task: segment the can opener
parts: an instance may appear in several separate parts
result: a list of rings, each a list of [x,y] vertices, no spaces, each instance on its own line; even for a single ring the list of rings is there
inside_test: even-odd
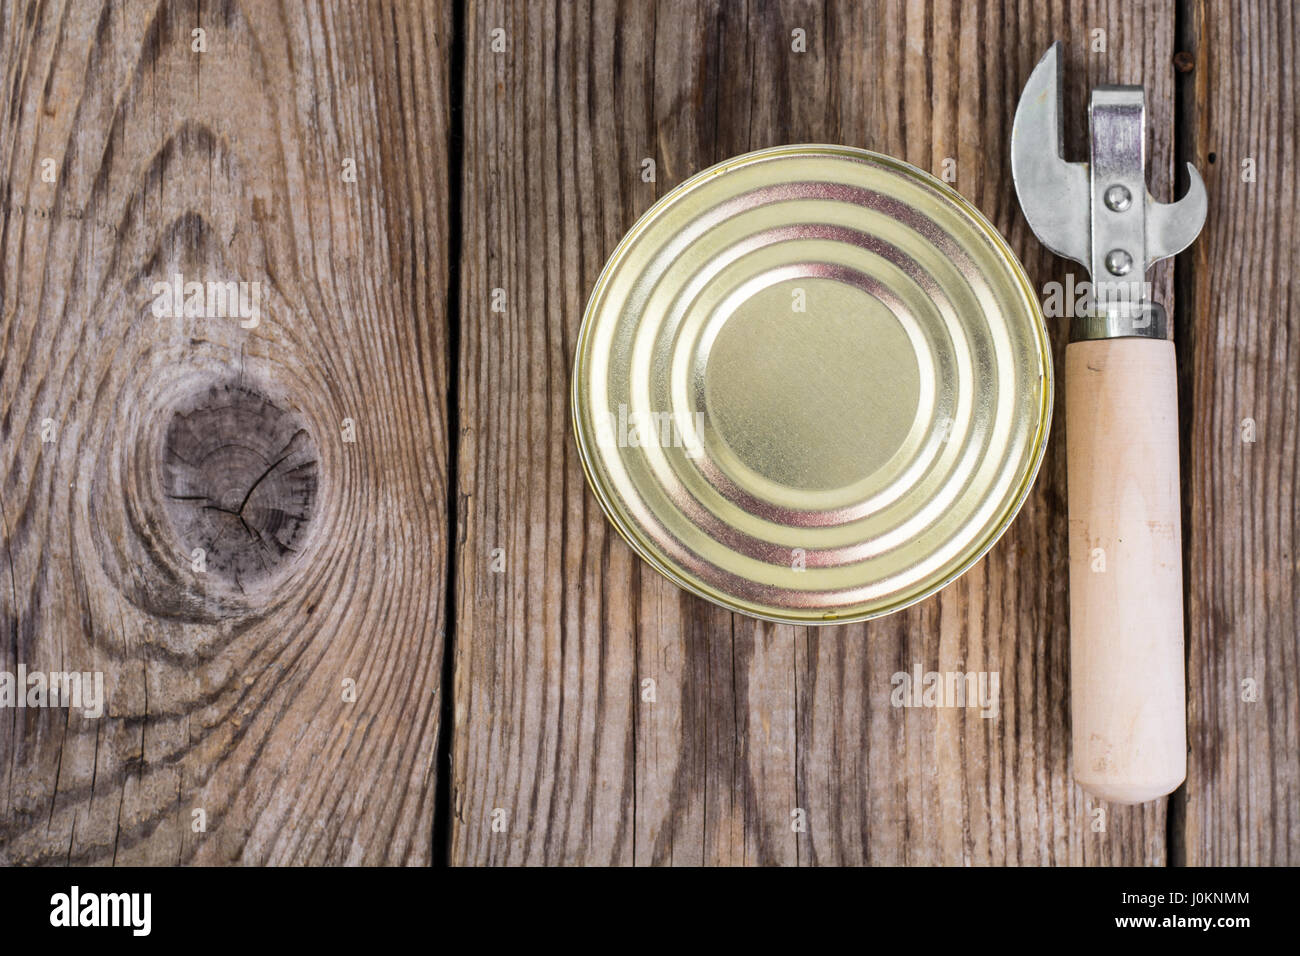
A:
[[[1186,776],[1186,746],[1177,393],[1174,347],[1165,310],[1151,299],[1144,275],[1152,263],[1180,252],[1197,237],[1207,213],[1206,191],[1197,170],[1188,162],[1189,190],[1170,205],[1153,200],[1145,187],[1145,91],[1139,86],[1099,86],[1092,91],[1089,106],[1090,162],[1067,163],[1063,157],[1060,43],[1049,48],[1031,74],[1017,106],[1010,143],[1013,177],[1024,216],[1041,242],[1054,253],[1082,264],[1091,274],[1092,305],[1073,318],[1065,371],[1069,532],[1072,754],[1075,780],[1089,793],[1115,803],[1140,803],[1171,793]]]

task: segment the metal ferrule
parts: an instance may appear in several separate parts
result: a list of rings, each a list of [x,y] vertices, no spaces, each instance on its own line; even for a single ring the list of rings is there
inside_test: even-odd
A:
[[[1137,337],[1168,339],[1170,330],[1166,310],[1159,303],[1144,302],[1135,308],[1115,308],[1074,317],[1071,327],[1071,341],[1077,341],[1112,338]]]

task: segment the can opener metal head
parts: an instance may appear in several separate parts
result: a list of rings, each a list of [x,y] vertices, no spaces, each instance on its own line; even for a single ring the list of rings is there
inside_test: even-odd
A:
[[[1198,171],[1188,162],[1189,188],[1180,200],[1167,204],[1156,201],[1146,189],[1145,96],[1141,86],[1098,86],[1092,91],[1089,106],[1090,162],[1066,162],[1063,157],[1062,78],[1058,41],[1050,47],[1031,74],[1016,108],[1011,140],[1012,173],[1022,210],[1034,233],[1047,248],[1086,267],[1091,274],[1094,307],[1088,315],[1074,317],[1073,339],[1086,339],[1128,336],[1168,337],[1165,311],[1145,294],[1145,273],[1153,263],[1184,250],[1199,234],[1207,214],[1206,190]]]

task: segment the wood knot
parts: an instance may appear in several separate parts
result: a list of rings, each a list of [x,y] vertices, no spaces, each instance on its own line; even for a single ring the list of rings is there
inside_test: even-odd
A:
[[[299,417],[242,384],[230,383],[211,387],[185,407],[176,410],[167,427],[161,465],[162,485],[172,525],[196,570],[218,575],[239,587],[270,575],[297,551],[315,511],[318,481],[318,449]]]

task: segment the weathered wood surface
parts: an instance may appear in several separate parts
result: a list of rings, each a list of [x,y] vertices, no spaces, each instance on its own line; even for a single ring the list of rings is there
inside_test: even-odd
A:
[[[1188,119],[1192,159],[1205,174],[1211,205],[1205,235],[1194,249],[1191,339],[1180,342],[1190,394],[1187,490],[1189,512],[1189,765],[1183,832],[1188,864],[1300,864],[1300,506],[1300,305],[1297,293],[1300,253],[1300,16],[1290,3],[1234,4],[1232,16],[1215,16],[1216,4],[1197,8],[1195,114]]]
[[[1,669],[103,670],[108,714],[97,720],[61,709],[0,710],[0,860],[7,862],[441,862],[438,828],[452,863],[1295,863],[1300,853],[1300,720],[1295,485],[1300,441],[1292,290],[1297,222],[1295,16],[1282,0],[1222,9],[1193,3],[694,2],[448,4],[54,3],[0,2],[0,347]],[[868,625],[820,630],[758,624],[681,594],[633,557],[586,490],[570,432],[567,394],[577,327],[594,278],[624,231],[665,191],[718,159],[778,142],[835,141],[886,151],[937,173],[955,159],[958,188],[1003,229],[1040,287],[1074,268],[1044,252],[1025,224],[1009,182],[1007,148],[1016,95],[1053,38],[1065,41],[1067,153],[1082,156],[1087,87],[1106,81],[1147,85],[1153,193],[1167,200],[1178,161],[1193,159],[1211,188],[1211,218],[1193,253],[1156,273],[1156,290],[1176,317],[1183,401],[1190,733],[1189,784],[1167,804],[1098,810],[1070,781],[1063,392],[1043,473],[1020,518],[989,556],[955,585],[906,613]],[[1000,714],[892,708],[890,676],[914,667],[1000,672]],[[153,282],[185,278],[260,282],[262,321],[153,317]],[[450,763],[437,751],[444,689],[454,690]],[[449,619],[454,684],[440,687]],[[1106,53],[1089,52],[1095,28],[1106,30]],[[1245,157],[1256,159],[1256,182],[1239,178]],[[1067,329],[1051,324],[1059,363]]]
[[[103,671],[107,712],[98,721],[69,708],[0,711],[0,861],[21,863],[430,862],[447,560],[447,275],[450,9],[417,1],[370,6],[192,2],[57,3],[16,1],[0,8],[0,175],[4,204],[0,244],[0,437],[3,441],[0,669]],[[237,318],[155,317],[153,283],[180,273],[188,280],[259,282],[260,322],[245,329]],[[206,570],[194,569],[193,548],[206,550]]]
[[[1009,235],[1038,283],[1062,277],[1067,265],[1043,252],[1021,219],[1007,171],[1010,123],[1022,82],[1053,37],[1065,40],[1073,149],[1083,150],[1086,88],[1100,82],[1145,83],[1149,94],[1153,191],[1167,193],[1173,157],[1173,5],[1086,4],[1043,10],[1041,4],[669,3],[654,5],[474,4],[466,24],[459,482],[462,546],[458,549],[451,855],[454,863],[1164,863],[1166,807],[1110,808],[1104,832],[1094,832],[1091,803],[1069,780],[1064,445],[1058,432],[1033,495],[1007,537],[959,583],[908,612],[868,625],[817,630],[754,623],[680,593],[633,557],[586,490],[569,429],[567,386],[585,296],[620,236],[657,197],[696,171],[736,153],[785,142],[830,141],[878,149],[939,173],[945,157],[957,160],[957,187]],[[1002,713],[990,721],[969,712],[891,708],[891,674],[916,665],[927,669],[999,671]],[[1092,28],[1107,30],[1108,52],[1087,52]],[[806,31],[807,53],[791,50],[796,27]],[[656,182],[641,181],[645,158],[656,161]],[[656,681],[653,703],[639,695],[645,679]],[[795,810],[806,814],[806,833],[792,831]],[[1157,287],[1171,301],[1168,267]],[[1066,329],[1052,329],[1060,358]],[[491,310],[497,288],[505,311]]]

